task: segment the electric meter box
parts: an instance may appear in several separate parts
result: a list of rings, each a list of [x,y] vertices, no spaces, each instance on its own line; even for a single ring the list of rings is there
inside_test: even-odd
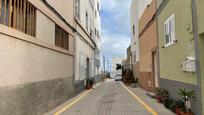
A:
[[[194,57],[188,57],[185,59],[186,60],[182,62],[182,71],[187,72],[195,72],[196,70],[196,61]]]

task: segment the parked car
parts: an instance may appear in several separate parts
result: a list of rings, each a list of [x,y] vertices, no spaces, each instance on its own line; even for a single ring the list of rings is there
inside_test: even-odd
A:
[[[122,75],[117,75],[116,74],[115,81],[121,81],[122,79]]]

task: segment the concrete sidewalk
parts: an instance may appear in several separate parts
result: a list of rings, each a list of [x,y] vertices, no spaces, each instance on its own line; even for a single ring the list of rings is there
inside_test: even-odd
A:
[[[154,110],[159,114],[157,115],[173,115],[175,114],[171,111],[165,108],[163,104],[157,102],[157,100],[152,98],[147,95],[147,91],[144,90],[138,87],[139,88],[133,88],[135,87],[128,86],[129,89],[134,93],[147,104]]]
[[[78,98],[76,97],[59,107],[51,112],[47,113],[48,114],[53,114],[60,110],[62,111],[60,115],[151,115],[151,113],[140,103],[135,99],[133,97],[121,84],[120,82],[116,82],[111,80],[104,82],[96,88],[89,92],[84,96],[78,100],[77,100]],[[145,91],[139,88],[135,88],[127,87],[133,92],[158,113],[160,115],[174,115],[170,111],[163,107],[163,105],[157,103],[156,100],[153,100],[147,96]],[[78,101],[74,104],[71,104],[71,107],[69,104],[73,102],[74,100]],[[87,92],[84,92],[80,95],[82,95]],[[67,106],[66,110],[64,107]],[[63,111],[61,110],[64,109]]]

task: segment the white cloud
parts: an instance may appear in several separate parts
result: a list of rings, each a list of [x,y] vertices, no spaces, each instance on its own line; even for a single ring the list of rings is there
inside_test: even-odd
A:
[[[102,41],[103,51],[106,56],[122,56],[126,55],[126,50],[130,43],[130,18],[129,12],[131,0],[101,0],[102,16]]]
[[[102,36],[102,44],[103,48],[102,46],[103,51],[106,56],[125,56],[126,54],[126,50],[128,47],[130,43],[130,38],[126,36],[122,35],[117,35],[119,34],[115,35],[106,34]]]

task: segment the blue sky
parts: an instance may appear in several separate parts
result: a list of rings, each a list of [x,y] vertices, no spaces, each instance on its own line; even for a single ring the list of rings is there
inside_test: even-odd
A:
[[[126,50],[130,43],[130,18],[129,12],[130,8],[131,0],[101,0],[101,12],[102,34],[101,39],[102,37],[102,45],[103,53],[106,57],[125,56],[126,54]]]

